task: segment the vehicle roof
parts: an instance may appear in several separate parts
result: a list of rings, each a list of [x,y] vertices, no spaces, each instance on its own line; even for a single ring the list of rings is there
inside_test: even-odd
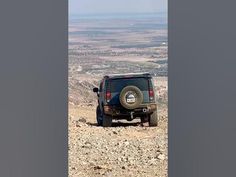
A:
[[[111,74],[104,76],[104,78],[115,79],[121,78],[132,77],[137,77],[135,78],[140,77],[146,77],[150,78],[151,76],[151,74],[149,73],[126,73],[124,74]]]

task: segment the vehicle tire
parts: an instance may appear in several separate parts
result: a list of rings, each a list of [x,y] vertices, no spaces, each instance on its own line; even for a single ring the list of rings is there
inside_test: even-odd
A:
[[[140,118],[141,122],[142,123],[149,122],[149,116],[147,115],[148,116],[143,116]]]
[[[102,126],[105,127],[111,127],[112,125],[112,117],[111,116],[103,115]]]
[[[99,107],[100,106],[97,106],[96,113],[97,124],[98,126],[102,126],[103,125],[102,120],[102,116],[101,111]]]
[[[124,108],[129,109],[134,109],[138,107],[143,101],[143,94],[142,92],[138,87],[134,86],[128,86],[124,87],[120,93],[119,99],[120,103]],[[128,102],[128,97],[131,96],[132,96],[134,101],[132,102]]]
[[[157,111],[154,111],[149,117],[149,126],[152,127],[156,127],[158,124],[158,118]]]

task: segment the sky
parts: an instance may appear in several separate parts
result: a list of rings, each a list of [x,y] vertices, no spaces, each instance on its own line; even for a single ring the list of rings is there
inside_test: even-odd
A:
[[[167,10],[167,0],[69,0],[69,14],[91,14],[122,13],[147,13],[166,12]]]

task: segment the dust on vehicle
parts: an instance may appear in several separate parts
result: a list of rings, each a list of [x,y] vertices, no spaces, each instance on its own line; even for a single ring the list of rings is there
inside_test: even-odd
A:
[[[117,120],[124,119],[128,121],[133,121],[131,120],[140,118],[142,123],[148,122],[150,126],[157,126],[158,122],[157,107],[156,98],[151,74],[147,73],[129,73],[127,74],[122,74],[108,75],[104,76],[100,83],[99,89],[98,87],[93,88],[93,92],[97,93],[98,99],[98,105],[96,111],[97,122],[99,126],[108,127],[112,126],[112,120]]]

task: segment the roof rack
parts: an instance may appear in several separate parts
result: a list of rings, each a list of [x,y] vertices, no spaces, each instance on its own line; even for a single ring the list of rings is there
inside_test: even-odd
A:
[[[131,73],[117,74],[113,74],[105,75],[104,78],[118,78],[127,77],[125,76],[130,77],[128,76],[141,77],[146,76],[147,77],[151,77],[151,74],[147,72],[143,73]]]

